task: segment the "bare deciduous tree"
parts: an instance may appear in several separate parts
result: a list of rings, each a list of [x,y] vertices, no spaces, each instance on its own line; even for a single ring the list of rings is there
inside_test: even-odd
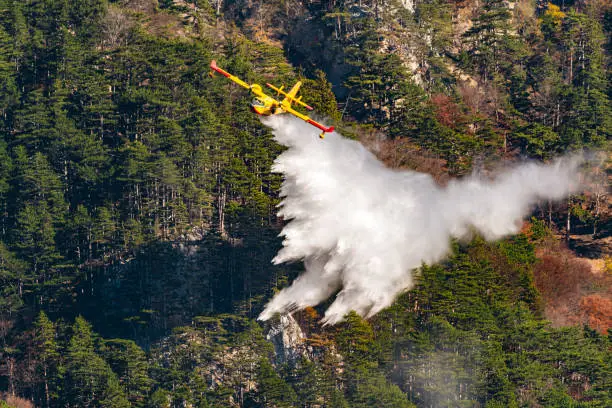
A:
[[[128,41],[130,32],[133,26],[133,22],[125,12],[119,8],[110,5],[103,21],[102,27],[103,39],[103,46],[107,48],[114,48],[122,45],[126,45]]]

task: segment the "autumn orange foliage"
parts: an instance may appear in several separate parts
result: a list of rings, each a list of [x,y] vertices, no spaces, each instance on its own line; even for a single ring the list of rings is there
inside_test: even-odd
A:
[[[459,107],[449,96],[442,94],[436,94],[431,96],[431,102],[435,109],[436,117],[442,125],[455,129],[457,125],[461,123],[464,119],[463,115]]]
[[[586,296],[580,300],[580,308],[584,319],[586,319],[589,326],[605,333],[607,329],[612,327],[612,299],[609,297],[604,297],[599,294],[592,295]]]
[[[565,247],[560,242],[551,240],[544,243],[537,251],[539,261],[534,268],[535,283],[543,298],[545,317],[551,321],[554,326],[583,325],[585,324],[605,334],[608,328],[612,328],[612,277],[604,273],[597,273],[593,271],[591,266],[586,260],[576,257],[574,253]]]
[[[312,307],[306,307],[305,309],[293,313],[294,318],[306,336],[305,341],[308,346],[315,349],[324,349],[333,343],[328,330],[321,326],[320,321],[321,317],[317,311]]]

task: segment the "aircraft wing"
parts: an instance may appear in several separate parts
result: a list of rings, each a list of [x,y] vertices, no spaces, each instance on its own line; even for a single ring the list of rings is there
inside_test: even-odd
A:
[[[215,60],[212,60],[210,65],[211,71],[209,75],[212,77],[215,71],[216,72],[226,77],[237,84],[249,90],[254,94],[259,97],[264,98],[270,101],[278,106],[280,103],[273,98],[263,92],[261,86],[257,84],[250,84],[231,74],[219,67],[217,65]]]
[[[247,89],[251,89],[251,85],[243,81],[237,77],[218,67],[216,63],[216,60],[212,60],[210,66],[211,70],[211,76],[216,72],[226,77],[241,86]]]
[[[295,110],[286,104],[284,104],[283,108],[286,112],[291,114],[295,116],[316,127],[322,131],[319,135],[320,138],[323,139],[325,135],[325,133],[329,133],[334,131],[334,126],[327,127],[313,120],[308,116],[301,113]]]

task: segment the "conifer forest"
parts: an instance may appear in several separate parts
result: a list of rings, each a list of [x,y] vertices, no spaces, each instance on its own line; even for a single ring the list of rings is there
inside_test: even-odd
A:
[[[199,408],[207,407],[396,408],[612,407],[612,156],[609,143],[612,132],[612,3],[603,0],[135,0],[0,0],[0,408],[102,407]],[[304,268],[300,262],[271,264],[284,242],[279,234],[287,221],[277,214],[283,175],[272,170],[273,162],[285,149],[249,107],[252,95],[221,76],[209,77],[211,61],[250,83],[287,85],[302,81],[301,95],[316,111],[314,118],[367,147],[389,168],[429,173],[440,186],[503,163],[527,160],[547,163],[568,152],[589,151],[597,160],[584,166],[588,175],[585,189],[560,201],[542,201],[525,217],[520,233],[491,243],[476,233],[470,241],[452,241],[452,252],[443,262],[421,265],[412,288],[399,296],[391,306],[368,318],[351,311],[340,324],[324,325],[320,320],[332,301],[260,322],[256,319],[273,296],[296,279]]]

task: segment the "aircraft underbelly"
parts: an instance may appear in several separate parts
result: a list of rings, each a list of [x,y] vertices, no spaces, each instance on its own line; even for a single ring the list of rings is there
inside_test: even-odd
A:
[[[259,115],[265,116],[269,116],[271,114],[269,110],[264,107],[260,107],[255,105],[251,105],[251,110],[255,113]]]

